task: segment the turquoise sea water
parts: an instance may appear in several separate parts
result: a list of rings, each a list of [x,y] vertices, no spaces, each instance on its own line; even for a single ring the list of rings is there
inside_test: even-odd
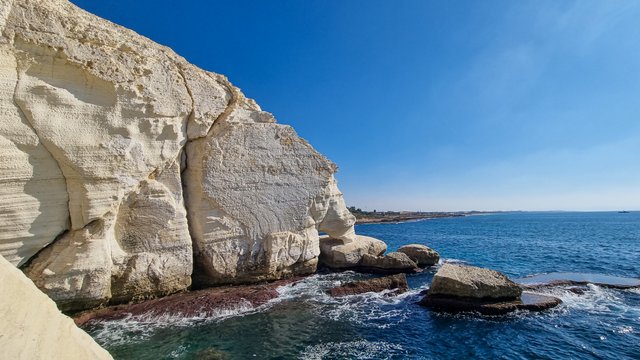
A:
[[[143,317],[90,324],[87,330],[118,359],[204,359],[203,352],[214,349],[224,352],[231,359],[464,359],[468,358],[541,359],[640,359],[640,289],[616,290],[590,285],[584,294],[579,295],[562,288],[547,290],[564,301],[560,307],[543,313],[522,312],[496,317],[438,314],[415,304],[420,298],[419,292],[427,288],[436,269],[409,276],[411,291],[397,297],[387,297],[380,294],[366,294],[337,299],[327,297],[325,290],[344,281],[368,276],[350,272],[314,275],[293,286],[279,287],[280,297],[255,310],[242,304],[209,318]],[[391,251],[406,243],[423,243],[439,251],[444,261],[461,262],[495,269],[514,277],[560,271],[596,273],[640,278],[640,212],[624,214],[609,213],[508,213],[392,224],[358,225],[358,234],[377,237],[387,242]]]

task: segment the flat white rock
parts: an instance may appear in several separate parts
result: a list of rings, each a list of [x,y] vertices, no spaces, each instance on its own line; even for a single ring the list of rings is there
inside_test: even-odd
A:
[[[108,352],[100,347],[90,336],[76,326],[72,319],[62,314],[57,308],[55,303],[39,290],[22,272],[0,256],[0,283],[4,287],[0,293],[0,347],[2,354],[0,358],[18,360],[77,360],[91,359],[100,360],[112,359]]]

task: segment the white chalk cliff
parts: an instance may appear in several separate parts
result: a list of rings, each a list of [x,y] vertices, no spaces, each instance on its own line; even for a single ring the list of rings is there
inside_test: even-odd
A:
[[[347,210],[334,178],[336,166],[317,152],[289,126],[276,124],[272,115],[264,111],[223,76],[196,68],[171,50],[135,33],[82,10],[65,0],[0,0],[0,254],[17,266],[64,310],[75,310],[106,304],[159,296],[187,289],[194,282],[201,286],[266,280],[314,272],[319,258],[319,231],[346,242],[357,241],[353,228],[355,219]]]

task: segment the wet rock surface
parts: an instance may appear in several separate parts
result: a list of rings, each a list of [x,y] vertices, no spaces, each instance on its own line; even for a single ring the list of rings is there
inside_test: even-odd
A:
[[[277,287],[293,283],[301,279],[301,277],[276,281],[269,283],[251,285],[231,286],[213,288],[171,295],[163,298],[150,300],[139,303],[118,305],[76,314],[73,319],[78,326],[82,326],[93,320],[111,320],[124,318],[128,316],[147,315],[174,315],[187,317],[192,316],[202,316],[222,310],[236,309],[241,306],[257,307],[264,304],[278,296]]]
[[[387,276],[383,277],[351,282],[346,283],[340,286],[335,287],[329,290],[329,294],[333,297],[337,297],[360,294],[370,292],[381,292],[385,290],[393,290],[394,295],[400,294],[406,292],[409,288],[405,274],[397,274],[395,275]]]
[[[503,301],[481,300],[473,298],[464,298],[441,296],[425,296],[418,304],[434,309],[432,310],[447,312],[463,312],[468,311],[477,312],[484,315],[500,315],[509,313],[518,310],[541,311],[555,307],[563,302],[556,297],[525,292],[523,292],[520,299]]]

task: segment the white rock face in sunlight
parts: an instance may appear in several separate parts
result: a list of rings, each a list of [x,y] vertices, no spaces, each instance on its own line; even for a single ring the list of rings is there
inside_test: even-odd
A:
[[[48,359],[93,359],[100,360],[112,359],[108,352],[100,347],[91,337],[76,326],[72,319],[62,314],[57,308],[55,303],[44,294],[22,273],[0,255],[0,281],[5,291],[0,292],[0,335],[0,347],[3,359],[29,360]]]
[[[346,243],[355,242],[354,218],[348,211],[333,177],[337,167],[316,151],[289,126],[276,124],[274,118],[245,96],[223,76],[196,68],[171,50],[140,35],[84,11],[65,0],[12,0],[0,3],[0,183],[0,253],[15,266],[21,266],[29,278],[65,311],[166,295],[189,288],[193,278],[199,286],[258,281],[314,272],[320,251],[318,231],[322,231]]]

